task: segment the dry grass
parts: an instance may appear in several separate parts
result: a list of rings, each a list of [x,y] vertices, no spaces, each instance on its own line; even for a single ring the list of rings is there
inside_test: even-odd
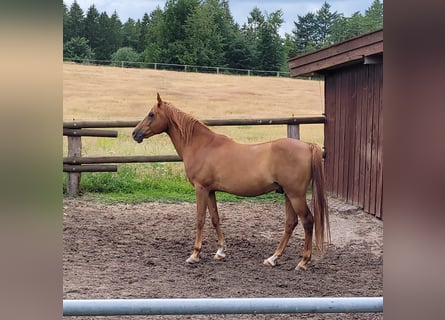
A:
[[[64,120],[138,120],[144,117],[155,101],[157,91],[163,99],[171,102],[176,106],[200,119],[249,118],[269,118],[315,115],[321,115],[324,109],[323,82],[275,77],[252,77],[180,72],[144,69],[125,69],[114,67],[81,65],[65,63],[63,67],[63,100]],[[130,137],[131,129],[120,129],[119,139],[103,138],[83,138],[83,155],[170,154],[175,152],[166,136],[154,137],[151,143],[135,144]],[[239,128],[235,127],[213,127],[215,131],[228,135],[240,142],[259,142],[286,136],[286,126],[252,126]],[[303,125],[301,129],[301,140],[323,143],[322,125]]]

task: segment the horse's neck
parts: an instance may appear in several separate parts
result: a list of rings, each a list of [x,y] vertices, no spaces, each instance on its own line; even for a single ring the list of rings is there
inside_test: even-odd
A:
[[[179,129],[174,126],[170,127],[167,133],[169,135],[172,142],[179,156],[184,160],[184,157],[188,154],[193,153],[197,146],[203,145],[207,142],[211,140],[215,134],[209,129],[205,126],[198,122],[194,126],[191,137],[188,137],[187,141],[185,141],[185,137],[183,137],[179,131]]]

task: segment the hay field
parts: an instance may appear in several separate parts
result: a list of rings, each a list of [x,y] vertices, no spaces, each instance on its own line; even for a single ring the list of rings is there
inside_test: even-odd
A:
[[[143,118],[154,103],[158,91],[164,100],[172,102],[176,106],[200,119],[258,118],[321,115],[324,110],[323,82],[275,77],[256,77],[207,74],[144,69],[130,69],[105,66],[93,66],[63,63],[63,120],[138,120]],[[84,155],[140,155],[173,154],[174,150],[166,135],[154,137],[148,142],[138,144],[132,141],[130,129],[119,129],[119,138],[92,138],[86,137],[82,139]],[[212,127],[215,131],[228,135],[240,142],[261,142],[280,137],[286,136],[286,126],[250,126],[248,127]],[[323,132],[322,125],[302,125],[301,130],[301,140],[323,143]],[[64,155],[66,155],[66,139],[64,139]]]

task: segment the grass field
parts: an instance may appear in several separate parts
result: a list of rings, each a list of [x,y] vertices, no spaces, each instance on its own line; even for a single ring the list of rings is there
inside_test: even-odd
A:
[[[154,103],[158,91],[164,100],[172,102],[176,106],[200,119],[263,118],[320,115],[324,112],[323,81],[317,81],[272,77],[256,77],[223,75],[142,69],[131,69],[103,66],[93,66],[64,63],[63,68],[63,120],[139,120],[143,118]],[[178,178],[180,182],[175,182],[166,189],[172,189],[176,185],[180,192],[192,192],[191,186],[184,187],[180,184],[187,185],[181,162],[168,164],[134,164],[119,166],[118,173],[108,174],[103,173],[83,174],[81,189],[88,192],[99,192],[115,199],[130,201],[139,201],[162,198],[163,189],[160,196],[144,196],[148,187],[154,195],[155,186],[147,186],[147,180],[153,181],[158,179],[158,184],[168,184]],[[139,145],[131,139],[131,129],[119,129],[119,138],[104,138],[82,137],[83,156],[104,155],[146,155],[175,154],[174,148],[165,134],[154,137]],[[211,127],[215,131],[228,135],[238,142],[249,143],[261,142],[286,136],[286,126],[246,126],[244,127]],[[300,129],[300,139],[323,144],[323,125],[303,125]],[[63,156],[67,154],[66,138],[64,138]],[[172,200],[179,195],[175,194],[168,199]],[[122,184],[124,180],[130,182]]]

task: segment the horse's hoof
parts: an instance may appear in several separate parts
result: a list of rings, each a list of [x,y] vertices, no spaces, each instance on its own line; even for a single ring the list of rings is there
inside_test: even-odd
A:
[[[199,258],[196,258],[192,256],[191,256],[185,261],[190,264],[194,264],[199,262]]]
[[[214,257],[214,261],[215,260],[219,261],[224,259],[226,255],[224,254],[222,254],[216,253]]]
[[[306,265],[302,265],[298,264],[295,269],[296,270],[301,270],[306,271],[308,267]]]
[[[224,252],[224,248],[219,248],[216,253],[214,257],[215,260],[223,260],[226,256],[226,254]]]
[[[263,264],[270,267],[274,267],[278,264],[276,263],[277,257],[273,256],[269,257],[269,258],[264,260]]]
[[[263,261],[263,265],[270,267],[274,267],[273,266],[268,260],[269,259],[266,259]]]

